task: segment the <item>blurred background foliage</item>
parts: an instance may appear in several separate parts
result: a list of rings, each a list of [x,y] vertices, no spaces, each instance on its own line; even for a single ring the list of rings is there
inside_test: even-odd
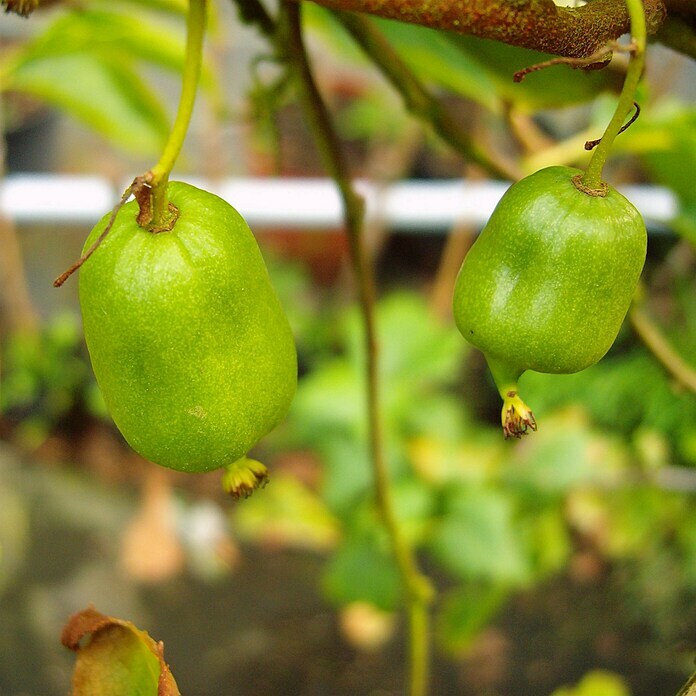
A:
[[[153,469],[128,451],[109,420],[89,367],[73,295],[60,313],[42,298],[53,277],[27,277],[40,320],[34,330],[17,330],[4,316],[0,368],[0,561],[0,694],[65,693],[67,661],[56,642],[61,619],[90,601],[142,624],[167,643],[167,656],[184,694],[220,694],[220,684],[236,683],[234,694],[396,693],[400,682],[400,583],[375,509],[367,454],[361,326],[345,267],[345,246],[333,232],[306,234],[275,229],[258,236],[296,336],[302,372],[289,419],[255,453],[273,466],[272,485],[237,506],[222,499],[215,474],[191,478]],[[450,320],[448,288],[474,230],[455,229],[448,237],[371,229],[382,294],[377,307],[386,447],[399,520],[441,591],[435,610],[439,656],[433,693],[572,696],[673,695],[692,668],[696,630],[696,394],[658,362],[628,322],[606,359],[584,372],[569,376],[525,375],[522,385],[541,425],[538,433],[518,443],[503,442],[498,429],[498,399],[480,354],[466,346]],[[0,82],[7,137],[24,115],[49,106],[69,117],[67,142],[98,143],[96,158],[63,151],[56,169],[125,175],[158,152],[166,134],[183,54],[183,0],[89,1],[38,15],[31,35],[2,43]],[[598,73],[553,67],[514,85],[511,74],[546,57],[530,51],[385,21],[373,23],[421,82],[460,116],[463,126],[521,173],[549,164],[584,164],[583,141],[600,133],[622,80],[622,57]],[[696,371],[696,197],[696,109],[693,65],[664,49],[653,49],[637,122],[619,138],[609,172],[611,182],[663,185],[676,195],[677,213],[667,228],[653,226],[639,304],[691,368]],[[317,175],[320,170],[282,67],[251,30],[238,24],[231,3],[217,3],[202,98],[181,176],[210,171],[208,142],[226,142],[230,122],[243,157],[221,173]],[[356,174],[379,179],[485,176],[438,141],[431,128],[408,115],[394,91],[330,13],[308,4],[306,17],[319,77],[334,110]],[[226,89],[232,72],[240,80],[239,52],[231,72],[224,51],[232,40],[246,45],[245,99]],[[35,266],[30,238],[42,230],[18,230],[28,269]],[[61,236],[76,256],[87,229]]]

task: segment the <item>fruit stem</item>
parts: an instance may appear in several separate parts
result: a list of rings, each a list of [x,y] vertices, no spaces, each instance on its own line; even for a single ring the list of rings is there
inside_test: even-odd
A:
[[[434,590],[428,578],[420,571],[414,550],[398,523],[384,450],[378,374],[378,351],[374,312],[376,293],[374,272],[365,242],[363,231],[364,204],[362,198],[355,192],[342,148],[328,111],[314,80],[303,41],[299,4],[287,2],[281,4],[285,22],[281,24],[288,32],[279,41],[296,76],[300,97],[310,128],[316,139],[325,166],[335,181],[342,196],[353,271],[357,282],[363,322],[366,353],[367,402],[370,457],[374,476],[376,505],[389,538],[398,570],[405,589],[405,600],[408,622],[409,658],[407,668],[408,696],[427,696],[429,680],[430,651],[429,606],[434,597]]]
[[[167,195],[167,187],[170,174],[182,148],[188,130],[195,101],[202,63],[203,44],[206,22],[206,0],[190,0],[187,18],[187,32],[185,61],[182,79],[182,89],[175,120],[159,161],[149,172],[148,182],[152,189],[152,214],[150,227],[162,229],[167,227],[172,216]]]
[[[512,367],[486,356],[487,361],[495,383],[503,402],[501,414],[501,421],[505,439],[513,438],[520,438],[527,433],[528,429],[537,430],[536,420],[531,410],[519,396],[518,381],[523,371]]]
[[[622,90],[614,114],[607,127],[598,145],[594,150],[586,171],[580,180],[581,190],[603,192],[602,181],[603,168],[615,139],[634,104],[636,90],[644,69],[646,41],[646,24],[643,0],[626,0],[631,26],[632,50]]]

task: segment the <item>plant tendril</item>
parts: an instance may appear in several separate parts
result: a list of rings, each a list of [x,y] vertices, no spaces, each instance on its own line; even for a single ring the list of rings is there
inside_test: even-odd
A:
[[[626,130],[636,121],[639,116],[641,111],[640,107],[638,103],[634,101],[633,104],[635,108],[635,112],[628,122],[621,127],[617,133],[617,136],[622,133]],[[584,146],[585,150],[589,151],[593,149],[601,142],[602,138],[600,138],[595,140],[587,141]]]

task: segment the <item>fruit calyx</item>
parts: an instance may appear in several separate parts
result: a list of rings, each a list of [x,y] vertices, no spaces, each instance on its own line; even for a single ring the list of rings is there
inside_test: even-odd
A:
[[[503,401],[501,416],[502,427],[505,439],[515,438],[519,439],[530,430],[537,431],[537,424],[532,411],[519,395],[517,383],[524,370],[515,368],[489,356],[486,357],[490,370],[499,393]]]
[[[223,476],[222,482],[222,486],[225,492],[229,494],[233,499],[247,498],[257,489],[265,487],[269,479],[269,475],[266,466],[256,460],[245,457],[243,457],[233,463],[226,466]]]
[[[503,406],[501,414],[501,420],[505,439],[518,438],[518,439],[527,434],[528,428],[535,432],[537,429],[536,421],[532,411],[521,398],[516,390],[512,389],[500,394],[503,398]]]

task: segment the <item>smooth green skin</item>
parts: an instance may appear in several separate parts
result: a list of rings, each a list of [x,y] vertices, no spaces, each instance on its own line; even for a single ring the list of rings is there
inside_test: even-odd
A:
[[[484,352],[500,389],[505,381],[512,385],[526,369],[546,373],[573,373],[591,366],[604,356],[614,341],[627,312],[645,261],[647,238],[644,222],[635,207],[611,186],[604,197],[594,197],[577,190],[572,179],[580,170],[557,166],[541,170],[517,182],[505,193],[484,229],[465,258],[455,286],[453,312],[459,330],[468,341]]]
[[[137,225],[138,203],[130,202],[122,208],[109,234],[80,270],[79,292],[85,336],[96,378],[114,421],[131,447],[152,462],[177,470],[196,472],[218,469],[239,459],[285,417],[296,388],[297,368],[295,345],[288,321],[273,289],[255,239],[240,214],[219,197],[186,184],[171,181],[168,188],[169,199],[180,211],[173,231],[154,234]],[[108,214],[96,226],[84,244],[87,250],[108,223]]]

